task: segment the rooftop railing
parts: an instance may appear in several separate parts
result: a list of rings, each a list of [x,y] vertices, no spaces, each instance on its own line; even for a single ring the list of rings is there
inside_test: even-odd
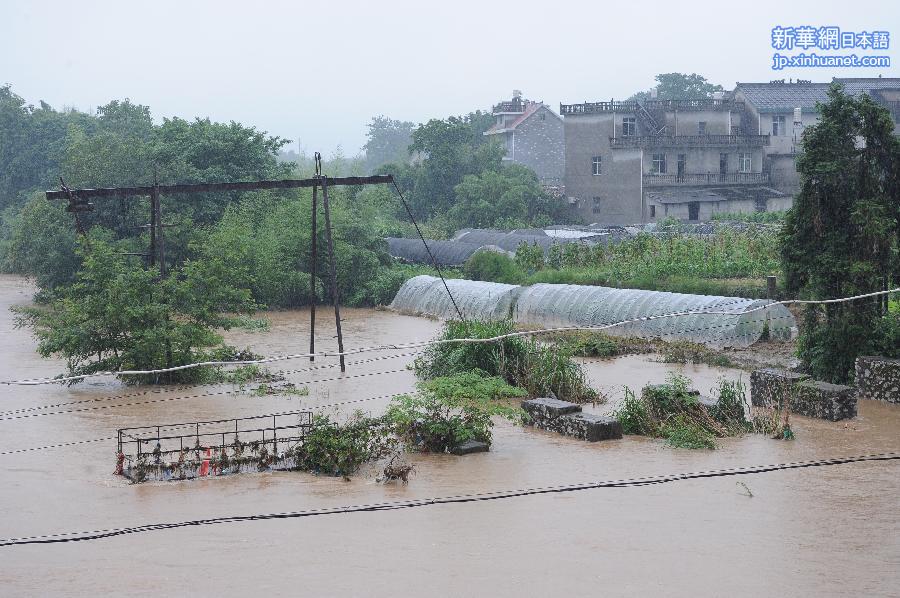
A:
[[[565,104],[560,104],[560,113],[563,115],[588,114],[611,112],[635,112],[638,107],[637,102],[631,101],[611,101],[607,102],[601,102],[574,104],[567,105]]]

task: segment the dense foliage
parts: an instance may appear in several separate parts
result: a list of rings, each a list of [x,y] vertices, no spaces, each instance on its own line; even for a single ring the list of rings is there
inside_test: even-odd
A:
[[[475,372],[466,372],[418,383],[419,394],[400,396],[392,402],[386,415],[395,432],[407,445],[422,450],[443,453],[469,440],[491,443],[492,416],[499,416],[515,422],[521,422],[524,414],[520,408],[507,405],[502,400],[525,396],[525,390],[509,385],[500,377],[485,377]]]
[[[221,314],[226,311],[248,311],[255,308],[248,290],[223,283],[223,273],[229,266],[221,259],[188,261],[164,280],[159,280],[158,272],[127,261],[110,242],[93,235],[79,241],[77,253],[83,262],[74,283],[66,287],[46,306],[22,310],[20,324],[32,325],[39,341],[38,350],[42,356],[60,355],[67,360],[69,375],[81,375],[104,371],[161,369],[212,359],[227,358],[229,352],[213,329],[229,327],[233,321]],[[152,381],[195,381],[205,373],[200,369],[185,369],[159,377],[128,377],[125,382]]]
[[[820,106],[820,121],[804,130],[802,154],[796,163],[801,177],[801,189],[786,219],[781,239],[781,252],[788,290],[805,298],[825,299],[858,295],[886,289],[900,281],[900,258],[898,254],[900,226],[900,142],[894,134],[894,124],[889,112],[864,94],[856,98],[846,94],[835,84],[828,92],[829,101]],[[805,367],[817,378],[842,383],[851,377],[856,356],[873,350],[900,357],[900,345],[885,343],[885,336],[896,339],[897,315],[889,313],[886,297],[871,300],[806,307],[799,345],[799,354]]]
[[[424,355],[415,361],[416,375],[425,380],[471,372],[500,377],[512,385],[525,389],[530,396],[551,397],[574,402],[589,402],[597,399],[597,393],[587,385],[583,371],[566,350],[538,343],[532,339],[524,336],[514,336],[497,341],[478,343],[459,343],[447,342],[429,346]],[[445,325],[439,340],[449,341],[465,338],[488,339],[514,332],[514,325],[511,321],[489,322],[450,320]]]
[[[313,420],[313,426],[301,442],[291,452],[297,469],[325,475],[348,477],[357,472],[363,464],[388,456],[396,449],[396,440],[382,418],[373,418],[365,416],[361,411],[355,411],[345,422],[340,422],[325,414],[317,414]]]
[[[636,93],[628,99],[644,101],[650,99],[661,99],[682,100],[701,99],[710,97],[716,92],[721,92],[725,90],[721,85],[709,83],[705,77],[695,73],[687,74],[675,72],[658,74],[655,78],[656,84],[656,98],[651,98],[651,93],[644,91]]]

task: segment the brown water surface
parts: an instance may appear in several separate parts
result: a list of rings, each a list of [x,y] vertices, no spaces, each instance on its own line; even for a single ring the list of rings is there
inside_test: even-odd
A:
[[[511,596],[534,595],[898,595],[900,580],[900,469],[896,462],[864,463],[623,489],[607,489],[395,511],[228,524],[163,531],[81,543],[0,548],[0,595],[91,595],[121,593],[144,595],[358,595]],[[757,436],[724,440],[716,451],[674,450],[657,441],[633,437],[594,445],[499,422],[491,452],[466,457],[415,455],[416,474],[408,486],[376,484],[373,470],[347,481],[298,473],[247,474],[195,481],[129,485],[113,475],[114,441],[0,456],[0,538],[481,492],[900,450],[900,407],[863,400],[859,418],[845,424],[794,417],[795,442],[780,442]],[[184,399],[180,397],[231,388],[129,388],[109,379],[75,386],[0,387],[0,451],[113,436],[118,427],[233,417],[356,401],[344,407],[380,412],[389,400],[360,400],[412,390],[411,356],[360,363],[354,362],[403,352],[388,351],[353,356],[343,377],[332,360],[283,362],[272,369],[305,370],[287,374],[291,381],[309,383],[310,397],[252,397],[234,393]],[[702,366],[670,366],[643,356],[585,363],[591,382],[612,398],[597,410],[608,412],[621,397],[624,384],[636,389],[678,370],[705,392],[721,377],[747,377],[746,372]],[[28,331],[15,329],[8,306],[28,301],[34,288],[20,278],[0,276],[0,379],[54,375],[64,370],[60,362],[38,358]],[[378,310],[343,310],[347,348],[429,339],[438,332],[438,322]],[[266,314],[273,324],[268,332],[231,332],[228,341],[266,355],[307,350],[308,312],[292,311]],[[323,309],[319,315],[317,348],[335,348],[331,313]],[[71,402],[88,402],[16,413],[11,411]]]

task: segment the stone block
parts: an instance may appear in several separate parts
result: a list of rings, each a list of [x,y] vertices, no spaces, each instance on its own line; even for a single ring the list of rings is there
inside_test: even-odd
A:
[[[799,383],[810,379],[809,375],[778,369],[760,369],[752,372],[750,378],[751,401],[753,406],[770,407],[779,407],[786,398],[791,396],[791,389]]]
[[[534,426],[540,428],[576,438],[593,442],[602,440],[622,438],[621,424],[615,419],[582,412],[582,407],[576,404],[556,399],[540,398],[521,402],[523,409],[530,415]]]
[[[474,453],[485,452],[489,452],[489,445],[484,442],[473,440],[469,440],[452,448],[450,452],[455,455],[466,455]]]
[[[900,404],[900,360],[873,356],[859,356],[855,364],[855,377],[858,394],[858,398],[886,401],[891,403]]]
[[[797,414],[835,421],[852,418],[857,415],[857,395],[855,387],[831,384],[826,382],[806,380],[794,386],[791,403],[791,411]]]
[[[613,418],[583,412],[579,412],[559,417],[553,421],[553,427],[548,427],[562,434],[591,442],[613,439],[621,439],[623,435],[622,427],[619,421]]]
[[[534,419],[540,419],[555,418],[564,415],[582,411],[581,405],[552,398],[536,398],[534,399],[526,400],[522,402],[522,408]]]

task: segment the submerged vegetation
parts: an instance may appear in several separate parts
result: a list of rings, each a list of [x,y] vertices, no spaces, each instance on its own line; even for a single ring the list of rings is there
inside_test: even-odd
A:
[[[702,401],[698,392],[690,389],[690,380],[685,377],[672,373],[665,384],[644,386],[639,397],[629,388],[625,388],[625,398],[614,414],[621,424],[624,433],[665,439],[669,445],[678,448],[701,449],[715,449],[717,439],[738,436],[751,432],[767,434],[774,433],[780,418],[769,413],[760,413],[747,417],[751,410],[746,397],[746,388],[741,381],[720,380],[713,401]]]
[[[394,400],[387,411],[386,418],[399,438],[408,446],[418,450],[443,453],[470,440],[491,444],[492,417],[498,416],[514,422],[521,422],[525,413],[518,407],[510,406],[506,400],[524,396],[526,392],[522,389],[510,386],[500,377],[485,377],[475,371],[419,382],[419,393],[415,395],[404,395]]]
[[[530,396],[551,397],[578,403],[596,401],[597,393],[587,384],[583,370],[572,358],[572,354],[561,348],[541,344],[531,338],[523,336],[514,336],[493,342],[471,343],[454,343],[453,340],[470,338],[487,339],[516,332],[512,321],[488,322],[451,320],[446,322],[438,341],[449,341],[430,346],[415,363],[416,374],[424,380],[470,372],[478,372],[486,376],[500,377],[510,384],[525,389]]]

